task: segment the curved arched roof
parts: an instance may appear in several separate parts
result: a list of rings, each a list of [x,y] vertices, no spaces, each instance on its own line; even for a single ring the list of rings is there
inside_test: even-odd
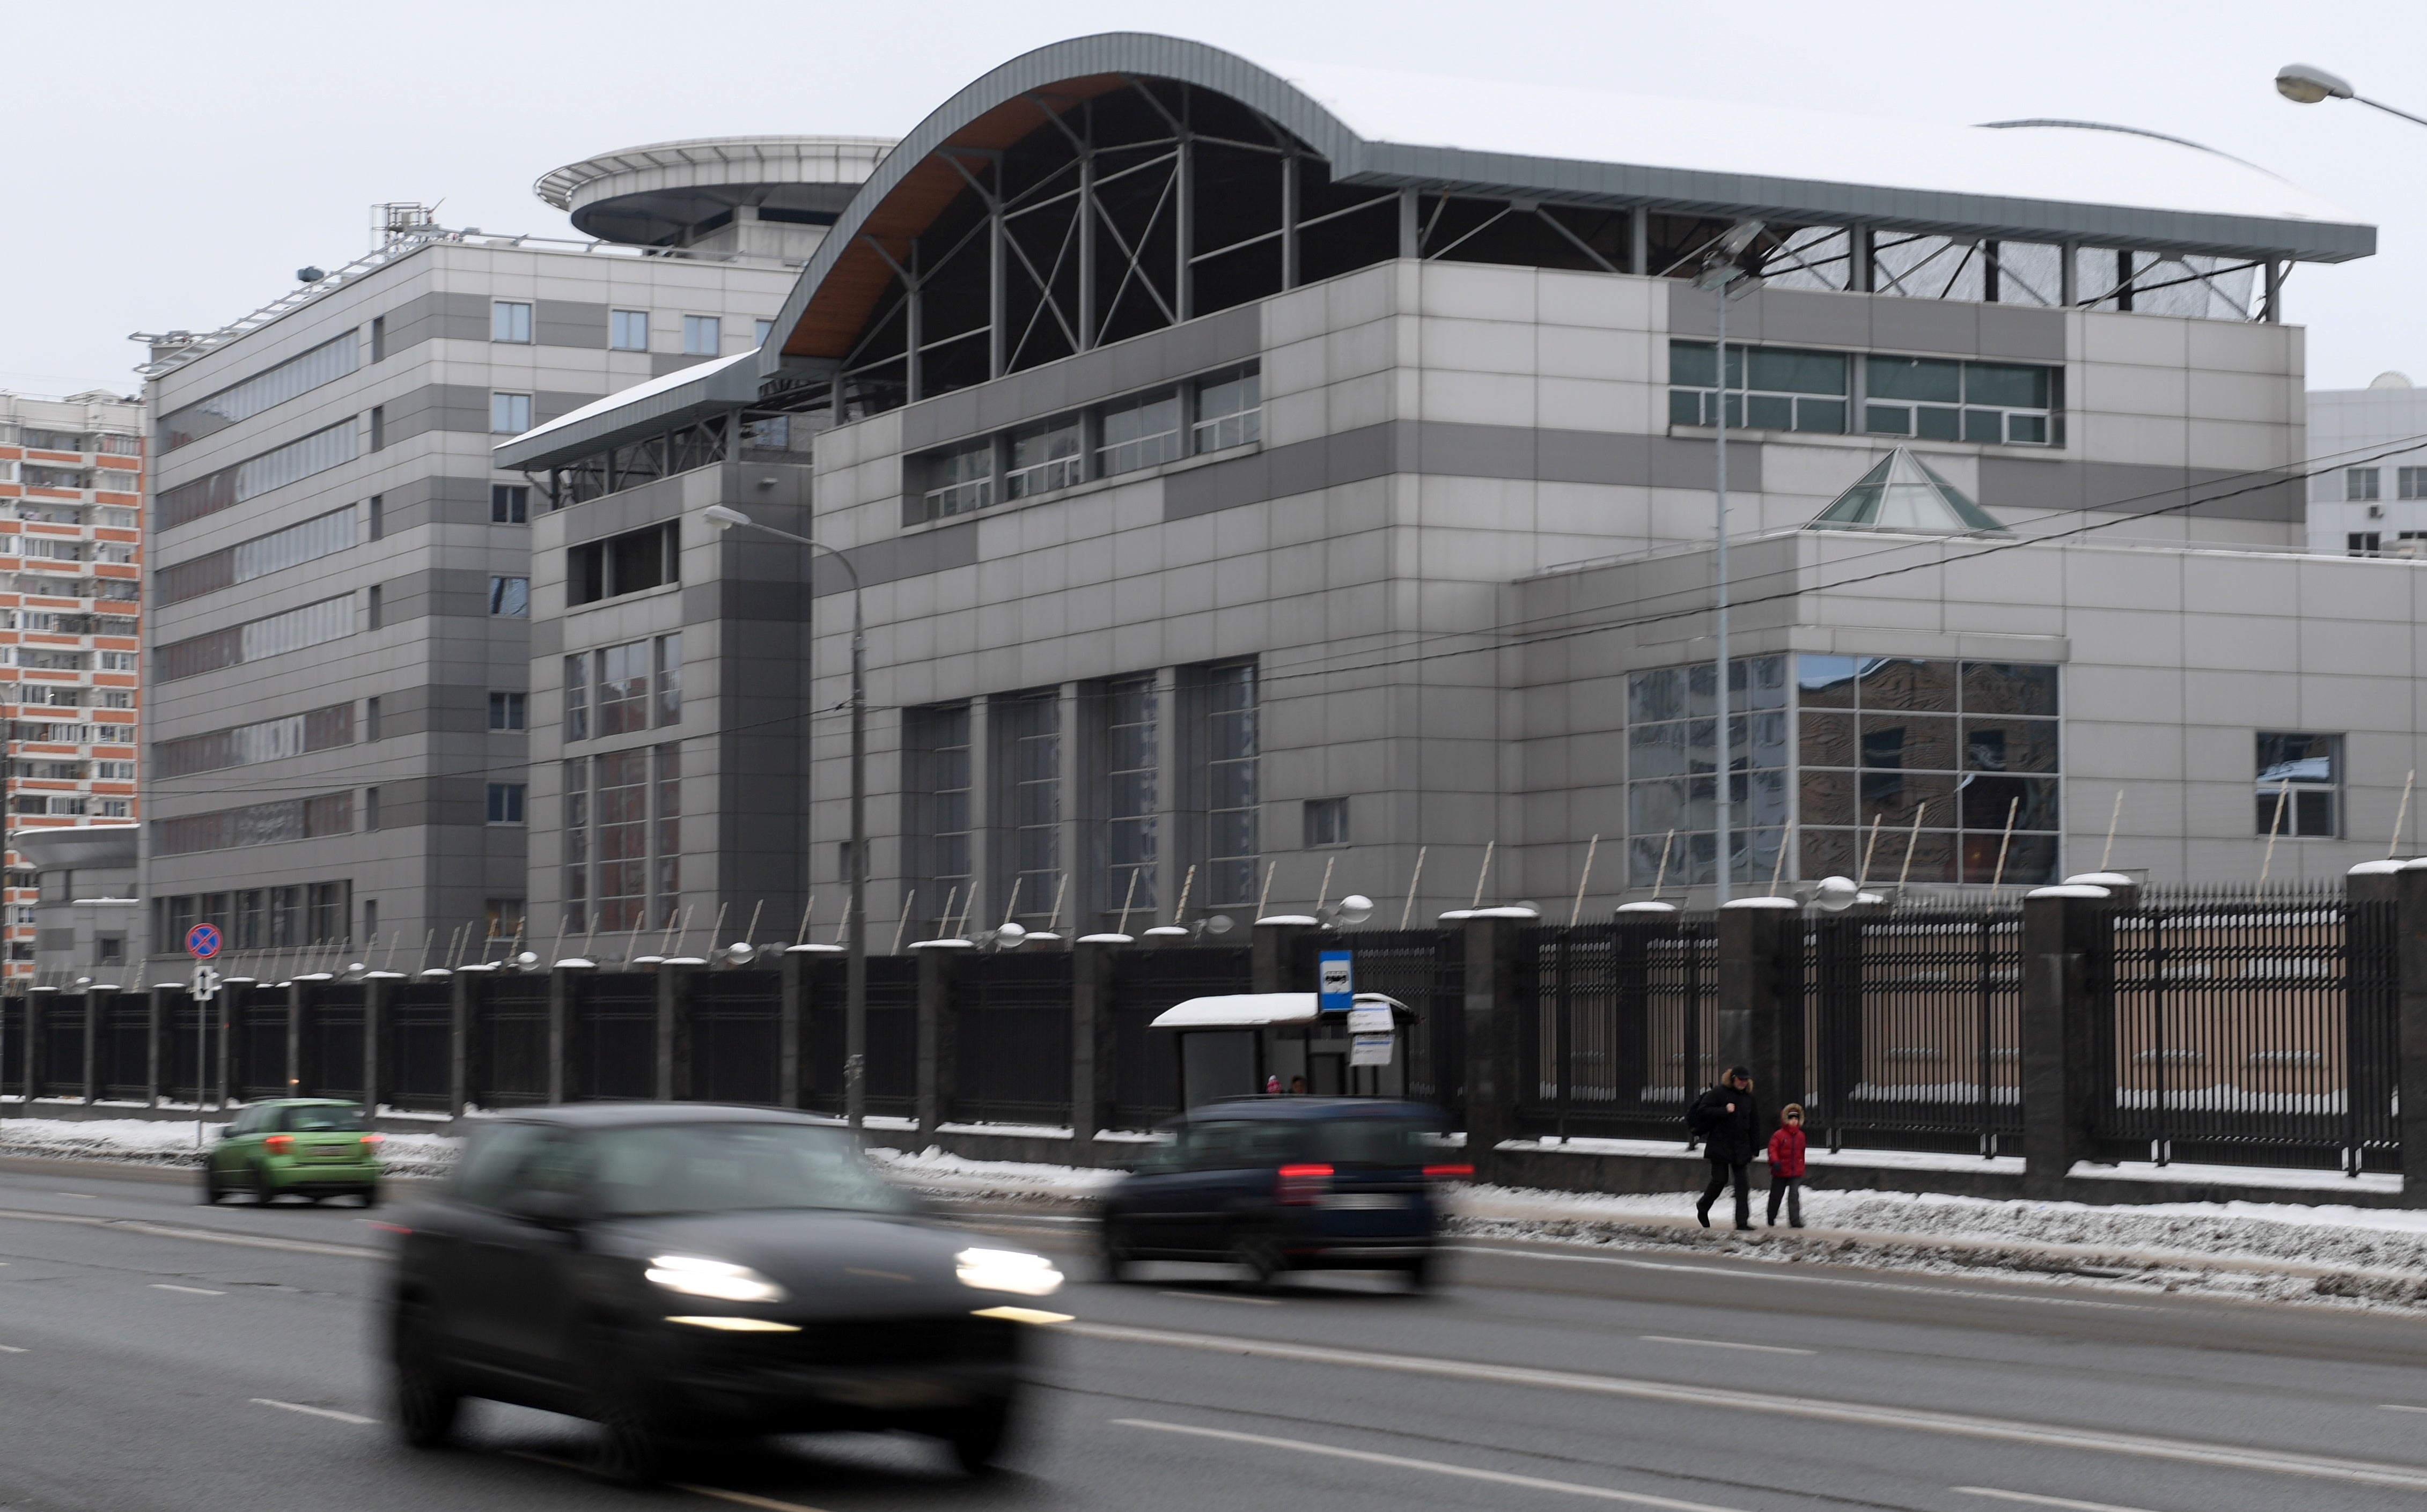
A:
[[[1177,80],[1225,94],[1259,111],[1328,160],[1333,182],[1405,185],[1471,195],[1541,198],[1819,223],[1863,222],[1923,232],[2129,246],[2261,258],[2338,261],[2373,252],[2374,230],[2262,170],[2154,135],[2063,131],[1950,127],[1610,95],[1556,87],[1417,77],[1338,67],[1292,67],[1287,75],[1206,43],[1153,34],[1108,33],[1060,41],[1011,59],[964,88],[922,121],[871,173],[806,268],[775,324],[785,337],[762,352],[762,372],[776,372],[784,358],[838,358],[888,285],[892,270],[863,237],[895,247],[926,227],[967,182],[938,153],[945,148],[1002,149],[1042,124],[1041,101],[1062,109],[1145,76]]]

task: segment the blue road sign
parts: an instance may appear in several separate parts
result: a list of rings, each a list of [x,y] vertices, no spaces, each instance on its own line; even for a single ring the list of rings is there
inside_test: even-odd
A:
[[[184,944],[189,954],[198,959],[208,959],[218,954],[221,947],[221,935],[217,926],[207,923],[197,923],[186,933]]]
[[[1354,995],[1353,975],[1350,951],[1328,951],[1320,953],[1318,960],[1319,1008],[1321,1012],[1345,1014],[1352,1008]]]

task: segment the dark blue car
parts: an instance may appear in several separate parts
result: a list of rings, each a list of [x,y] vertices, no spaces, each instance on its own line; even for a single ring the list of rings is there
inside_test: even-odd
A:
[[[1459,1151],[1443,1143],[1438,1111],[1410,1101],[1292,1097],[1239,1097],[1200,1106],[1167,1127],[1176,1136],[1109,1190],[1101,1210],[1103,1253],[1110,1277],[1120,1280],[1136,1260],[1230,1261],[1246,1268],[1260,1287],[1292,1269],[1384,1269],[1403,1272],[1419,1288],[1430,1279],[1440,1223],[1439,1187],[1472,1175]]]

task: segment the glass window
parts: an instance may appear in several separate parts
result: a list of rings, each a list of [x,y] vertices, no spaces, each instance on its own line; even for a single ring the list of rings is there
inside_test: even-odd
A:
[[[597,927],[609,931],[635,929],[643,924],[648,880],[648,753],[643,749],[608,754],[593,758],[596,869]]]
[[[1348,799],[1344,797],[1307,800],[1303,806],[1303,844],[1310,848],[1344,846],[1349,843],[1348,814]]]
[[[497,301],[492,304],[493,317],[492,339],[498,342],[529,343],[532,338],[532,305],[527,302]]]
[[[2375,557],[2382,554],[2382,532],[2348,532],[2346,536],[2347,555],[2356,557]]]
[[[617,1217],[801,1210],[888,1213],[906,1212],[914,1204],[872,1172],[846,1130],[789,1124],[688,1125],[607,1130],[592,1136],[598,1208],[604,1213]]]
[[[1018,429],[1011,433],[1004,492],[1006,500],[1031,496],[1073,485],[1083,480],[1080,421],[1076,416]]]
[[[1260,854],[1257,664],[1244,663],[1211,669],[1206,675],[1206,720],[1207,904],[1230,905],[1253,902],[1257,896],[1257,863]]]
[[[938,452],[924,460],[929,485],[923,494],[924,518],[946,517],[984,508],[992,502],[993,445],[991,440],[979,440]]]
[[[646,310],[611,310],[610,345],[612,350],[643,351],[647,350],[649,336],[649,318]]]
[[[713,356],[721,353],[721,320],[720,317],[686,315],[683,318],[683,350],[685,354]]]
[[[2381,471],[2377,467],[2349,468],[2345,471],[2346,501],[2373,501],[2381,498]]]
[[[1630,675],[1627,786],[1630,839],[1628,867],[1632,885],[1648,887],[1714,881],[1717,875],[1716,810],[1719,764],[1716,668],[1701,663]],[[1742,881],[1766,881],[1776,866],[1786,816],[1787,669],[1783,657],[1735,659],[1729,668],[1732,875]]]
[[[598,664],[598,681],[596,706],[596,734],[605,737],[643,730],[648,726],[649,698],[649,642],[635,642],[605,648],[595,653]]]
[[[1261,440],[1261,368],[1250,366],[1241,370],[1198,381],[1195,387],[1196,417],[1193,429],[1193,451],[1202,453],[1255,442]]]
[[[586,933],[591,927],[589,905],[590,821],[587,760],[577,758],[562,763],[563,791],[562,828],[562,871],[565,929]]]
[[[2256,734],[2256,815],[2257,835],[2332,837],[2339,834],[2340,735],[2262,731]]]
[[[492,393],[491,429],[494,434],[519,434],[529,430],[531,425],[531,399],[529,394]]]
[[[1130,897],[1133,876],[1139,906],[1151,910],[1156,904],[1155,869],[1159,854],[1159,695],[1153,676],[1120,678],[1105,686],[1105,804],[1108,896]]]
[[[1050,902],[1061,874],[1058,842],[1061,817],[1059,700],[1052,692],[1040,692],[993,700],[989,707],[989,723],[995,731],[996,752],[1005,764],[1011,853],[1011,882],[1018,900],[1033,909]]]
[[[1099,475],[1110,476],[1176,461],[1182,453],[1181,399],[1177,392],[1166,392],[1109,406],[1100,413],[1101,441],[1098,455]]]
[[[680,901],[681,816],[682,812],[680,747],[676,744],[657,745],[652,754],[657,799],[655,872],[655,890],[659,903],[658,921],[661,927],[674,925]]]
[[[492,691],[489,695],[489,728],[494,731],[523,731],[526,727],[526,694],[519,692]]]
[[[529,485],[492,484],[492,523],[528,524]]]
[[[914,841],[924,851],[923,865],[919,867],[920,893],[919,919],[942,922],[953,917],[971,882],[969,710],[966,705],[911,709],[906,713],[904,790],[912,809],[908,829]]]
[[[2416,499],[2427,496],[2427,467],[2407,466],[2397,469],[2398,497],[2404,499]]]
[[[520,577],[492,577],[489,580],[489,612],[493,615],[511,617],[527,617],[529,612],[529,578]]]
[[[563,738],[568,740],[586,739],[589,733],[588,704],[588,653],[576,653],[563,658]]]
[[[2054,438],[2058,395],[2057,369],[2032,366],[1872,355],[1865,359],[1865,377],[1870,398],[1865,409],[1865,430],[1871,433],[1991,444],[2046,445]]]
[[[1846,354],[1787,348],[1743,347],[1731,343],[1728,354],[1727,424],[1760,429],[1841,433],[1847,429],[1848,361]],[[1715,343],[1671,342],[1671,424],[1717,426],[1719,395],[1715,379],[1717,361]]]
[[[677,632],[656,638],[654,644],[654,670],[656,681],[656,723],[661,727],[678,723],[681,716],[682,681],[682,635]]]
[[[351,331],[259,374],[164,416],[156,425],[162,449],[174,449],[225,429],[358,369],[359,340]],[[375,344],[383,324],[374,320]],[[383,354],[375,348],[372,361]]]
[[[753,340],[755,349],[763,349],[773,334],[775,322],[768,319],[757,319],[753,322]]]
[[[487,785],[487,822],[494,824],[519,824],[524,822],[525,784],[491,783]]]

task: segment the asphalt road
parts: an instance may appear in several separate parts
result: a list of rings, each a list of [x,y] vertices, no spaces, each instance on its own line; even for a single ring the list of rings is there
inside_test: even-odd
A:
[[[198,1208],[185,1179],[63,1163],[0,1170],[0,1507],[180,1512],[597,1507],[1293,1509],[1388,1512],[1434,1507],[1899,1508],[1956,1512],[2037,1507],[2208,1512],[2245,1508],[2416,1508],[2427,1500],[2427,1319],[2177,1298],[2081,1285],[1935,1278],[1849,1268],[1494,1244],[1465,1246],[1438,1295],[1343,1277],[1250,1298],[1218,1271],[1174,1267],[1142,1286],[1104,1286],[1082,1261],[1056,1306],[1079,1321],[1058,1327],[1011,1468],[984,1481],[959,1477],[939,1446],[909,1438],[806,1437],[699,1459],[684,1487],[637,1493],[596,1484],[576,1469],[590,1430],[574,1421],[481,1404],[455,1451],[415,1454],[392,1439],[370,1332],[379,1238],[354,1208]],[[1070,1226],[1003,1219],[1042,1248],[1076,1252]]]

